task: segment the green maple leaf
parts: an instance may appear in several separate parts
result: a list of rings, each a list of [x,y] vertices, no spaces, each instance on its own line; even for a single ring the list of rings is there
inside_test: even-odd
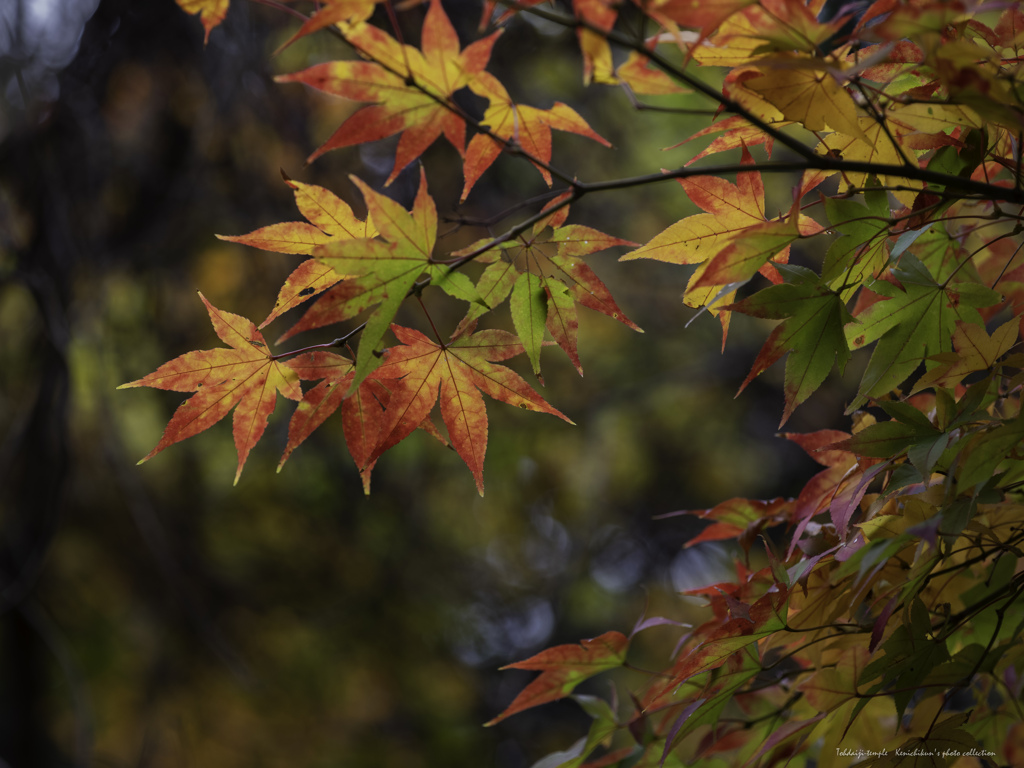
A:
[[[867,287],[886,298],[873,304],[857,316],[856,321],[846,326],[846,339],[851,348],[861,348],[873,342],[877,342],[861,382],[858,394],[848,408],[848,413],[860,407],[871,398],[878,397],[895,389],[929,356],[952,351],[952,339],[957,321],[981,325],[982,319],[976,308],[994,305],[1000,298],[997,292],[975,283],[937,283],[928,270],[915,256],[905,252],[901,257],[900,266],[891,272],[901,285],[895,285],[884,280],[874,280]]]
[[[480,301],[471,307],[455,335],[484,314],[508,299],[515,329],[521,339],[535,374],[540,375],[540,355],[546,331],[568,356],[580,374],[582,370],[577,348],[578,328],[578,305],[602,313],[639,332],[643,331],[622,312],[606,286],[583,258],[611,247],[635,244],[582,225],[558,226],[543,236],[544,227],[539,227],[532,235],[500,244],[476,260],[482,263],[490,262],[474,287]],[[461,252],[466,253],[479,247],[477,242]]]
[[[842,327],[852,319],[838,294],[821,284],[816,273],[803,268],[779,265],[778,269],[791,278],[791,282],[772,286],[726,308],[759,318],[784,320],[770,334],[741,387],[740,392],[757,376],[788,353],[785,377],[785,408],[781,423],[785,423],[796,407],[807,399],[823,382],[836,363],[841,374],[851,355]]]
[[[826,211],[832,228],[841,235],[828,249],[822,269],[822,281],[840,290],[844,300],[850,298],[863,281],[878,273],[886,265],[888,257],[889,209],[887,197],[884,192],[872,190],[864,194],[866,206],[850,200],[828,198],[825,202]]]
[[[351,387],[357,387],[373,369],[378,361],[374,354],[403,300],[407,297],[419,278],[425,273],[450,295],[469,301],[478,300],[476,292],[466,276],[450,274],[449,270],[431,260],[437,229],[437,214],[434,202],[428,193],[425,175],[421,168],[420,187],[410,212],[395,201],[373,190],[360,179],[351,177],[363,193],[369,213],[375,220],[382,239],[360,239],[317,246],[313,253],[316,258],[339,274],[351,275],[354,279],[343,282],[338,290],[330,294],[329,322],[340,322],[376,305],[362,332],[355,362],[355,377]],[[327,323],[322,317],[318,324]]]

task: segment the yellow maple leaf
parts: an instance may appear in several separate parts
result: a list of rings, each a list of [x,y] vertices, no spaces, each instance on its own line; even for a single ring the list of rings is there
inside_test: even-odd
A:
[[[821,60],[788,58],[772,63],[785,65],[762,69],[763,75],[743,81],[745,87],[759,94],[780,110],[786,119],[801,123],[810,131],[822,131],[828,128],[848,136],[865,139],[863,132],[859,126],[857,109],[852,97],[827,69]]]

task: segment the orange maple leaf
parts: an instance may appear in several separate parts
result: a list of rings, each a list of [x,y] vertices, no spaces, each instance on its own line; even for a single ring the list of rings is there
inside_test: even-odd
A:
[[[385,185],[390,184],[406,166],[418,157],[443,134],[460,154],[464,152],[466,122],[452,100],[454,93],[472,82],[484,70],[500,30],[460,51],[457,34],[439,0],[432,0],[422,29],[422,50],[400,43],[372,25],[360,25],[347,34],[347,39],[373,61],[336,61],[319,64],[297,73],[276,77],[277,82],[299,82],[337,96],[374,104],[361,108],[348,118],[327,141],[308,158],[309,163],[330,150],[381,139],[401,133],[393,169]]]
[[[386,350],[384,363],[373,373],[377,379],[396,379],[388,385],[391,395],[380,430],[380,441],[369,458],[370,463],[413,432],[428,416],[440,396],[441,413],[452,445],[474,474],[479,492],[483,494],[482,471],[487,442],[488,423],[482,392],[494,399],[529,410],[552,414],[572,424],[570,419],[547,403],[517,374],[506,367],[493,364],[523,353],[523,346],[513,334],[499,330],[488,330],[464,335],[447,344],[437,344],[418,331],[393,324],[390,328],[402,345]]]
[[[499,139],[521,150],[530,159],[538,160],[546,164],[551,161],[552,147],[551,128],[588,137],[610,148],[610,143],[591,129],[587,122],[570,107],[558,101],[548,110],[516,104],[498,79],[486,72],[482,72],[469,84],[472,91],[490,102],[481,123],[490,129],[490,133],[481,133],[474,136],[467,147],[464,165],[465,183],[461,198],[465,200],[475,183],[506,147]],[[545,167],[534,163],[548,185],[552,184],[551,174]]]
[[[738,173],[735,184],[715,176],[700,176],[678,179],[690,200],[705,212],[681,219],[653,238],[644,246],[621,257],[620,261],[646,258],[682,265],[704,263],[721,251],[735,238],[754,227],[763,226],[766,222],[764,207],[764,188],[761,176],[754,168],[754,160],[742,143],[742,163],[751,166],[751,170]],[[701,288],[697,283],[704,271],[700,268],[691,277],[683,302],[692,307],[708,306],[709,311],[718,316],[723,328],[723,345],[729,328],[730,312],[713,309],[710,305],[729,303],[734,293],[721,294],[717,286]]]
[[[743,231],[766,222],[764,207],[764,187],[761,175],[754,167],[753,158],[744,145],[741,163],[751,166],[751,170],[738,173],[735,184],[716,176],[698,176],[678,179],[689,199],[705,212],[681,219],[653,238],[644,246],[621,257],[620,262],[645,258],[681,265],[701,263],[712,257],[727,243]]]
[[[160,366],[157,370],[138,380],[124,384],[118,388],[146,386],[161,389],[197,393],[178,407],[155,448],[138,463],[143,463],[171,445],[208,429],[234,408],[233,433],[239,460],[234,482],[237,483],[250,451],[264,433],[269,417],[276,405],[277,393],[298,402],[302,396],[299,379],[287,362],[279,361],[268,353],[265,340],[252,322],[243,317],[217,309],[200,293],[218,337],[232,348],[188,352]]]
[[[706,37],[716,29],[727,19],[748,6],[752,5],[758,0],[702,0],[698,3],[691,0],[666,0],[666,2],[654,4],[646,10],[652,17],[670,29],[677,24],[682,27],[701,30],[702,37]]]
[[[300,39],[317,31],[336,24],[348,23],[352,24],[367,20],[372,15],[375,5],[380,0],[327,0],[316,13],[306,20],[300,29],[287,41],[279,47],[275,54],[280,52]]]

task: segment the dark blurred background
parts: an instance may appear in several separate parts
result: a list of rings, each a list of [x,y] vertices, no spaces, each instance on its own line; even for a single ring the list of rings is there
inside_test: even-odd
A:
[[[584,310],[581,319],[582,380],[556,348],[544,353],[545,396],[579,426],[492,403],[485,499],[457,457],[420,432],[386,455],[375,470],[372,496],[365,498],[336,422],[326,425],[275,474],[290,411],[282,405],[236,487],[231,485],[236,459],[227,421],[136,468],[158,439],[181,395],[150,390],[114,391],[184,351],[218,346],[196,289],[221,308],[261,320],[297,258],[254,251],[213,238],[300,217],[279,173],[328,187],[363,211],[348,173],[380,189],[390,170],[394,140],[331,153],[307,168],[303,161],[357,105],[272,81],[273,75],[351,54],[324,32],[272,57],[299,24],[280,11],[238,0],[204,49],[202,27],[168,0],[4,0],[0,11],[0,766],[419,766],[521,768],[580,737],[588,722],[573,703],[550,704],[484,730],[532,675],[496,669],[552,644],[630,628],[645,612],[685,620],[695,609],[677,590],[729,577],[735,552],[720,543],[682,549],[699,526],[684,517],[653,519],[674,510],[703,508],[730,497],[792,495],[815,465],[775,435],[782,406],[780,365],[732,400],[767,330],[737,317],[724,355],[718,323],[681,305],[687,270],[654,263],[617,264],[618,251],[589,259],[644,335]],[[661,152],[706,125],[707,117],[632,111],[624,94],[608,86],[583,90],[576,38],[547,24],[515,20],[497,45],[491,68],[522,101],[547,108],[555,98],[574,105],[616,150],[573,136],[555,136],[555,163],[589,181],[652,171],[682,162],[699,147]],[[464,208],[455,209],[462,179],[456,152],[440,141],[423,158],[440,211],[486,217],[545,189],[536,171],[517,158],[502,159],[483,177]],[[586,199],[570,218],[642,242],[694,209],[674,182]],[[798,411],[787,429],[820,428],[843,394],[827,388]],[[660,627],[642,635],[637,657],[663,666],[678,634]],[[476,33],[478,5],[445,2],[465,42]],[[484,233],[442,222],[442,248],[460,248]],[[408,206],[419,174],[413,166],[388,191]],[[416,41],[424,8],[403,13],[406,39]],[[769,191],[769,209],[788,208],[786,184]],[[268,330],[271,340],[295,319],[286,317]],[[662,104],[705,107],[683,96]],[[607,696],[607,682],[587,689]]]

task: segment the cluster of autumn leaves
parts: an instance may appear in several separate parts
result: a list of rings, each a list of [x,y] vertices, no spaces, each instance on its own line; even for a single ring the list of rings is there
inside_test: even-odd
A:
[[[713,618],[684,635],[669,667],[651,678],[626,713],[574,689],[596,673],[623,667],[635,632],[674,622],[649,616],[628,637],[615,631],[578,645],[558,646],[514,666],[542,673],[494,722],[529,707],[572,695],[594,720],[588,735],[545,766],[682,765],[681,753],[724,764],[850,765],[841,749],[888,753],[872,764],[899,764],[894,749],[946,755],[907,758],[912,764],[978,766],[972,751],[1012,764],[1024,759],[1022,558],[1024,459],[1020,394],[1024,357],[1017,351],[1024,294],[1021,140],[1024,129],[1024,11],[1016,4],[883,0],[827,20],[819,0],[721,0],[625,4],[572,0],[572,16],[528,0],[502,12],[485,2],[482,27],[529,11],[576,29],[586,82],[622,87],[632,100],[692,89],[717,104],[720,115],[690,140],[711,140],[685,167],[628,179],[583,182],[552,164],[551,129],[606,143],[571,107],[517,105],[487,66],[501,29],[462,47],[440,0],[429,1],[419,46],[400,42],[370,20],[375,5],[365,0],[323,2],[291,41],[329,27],[359,55],[277,78],[364,103],[314,154],[399,134],[391,181],[442,135],[463,157],[463,200],[502,152],[522,157],[556,190],[508,231],[451,254],[437,247],[437,213],[424,170],[411,211],[354,177],[367,207],[365,221],[324,188],[288,180],[305,221],[274,224],[228,241],[306,257],[286,281],[261,327],[206,302],[215,331],[228,348],[187,353],[131,384],[196,393],[177,410],[152,455],[233,413],[239,475],[280,396],[297,401],[282,462],[336,410],[367,489],[374,462],[419,427],[455,448],[481,489],[488,430],[484,397],[569,420],[502,362],[522,353],[539,376],[541,348],[553,341],[582,372],[577,347],[579,305],[634,327],[585,258],[611,247],[637,247],[622,257],[693,266],[683,301],[716,314],[726,336],[733,311],[776,322],[744,384],[786,357],[783,421],[858,350],[872,348],[848,408],[854,429],[787,435],[824,467],[795,499],[731,500],[697,514],[710,524],[694,542],[736,539],[745,555],[735,581],[695,591],[708,600]],[[568,220],[570,205],[585,195],[660,181],[672,176],[702,212],[683,218],[639,246]],[[430,286],[468,307],[451,337],[393,324],[395,312]],[[273,355],[260,330],[283,313],[310,302],[300,320],[281,337],[361,320],[333,342]],[[774,217],[765,208],[764,174],[794,177],[792,206]],[[213,29],[227,10],[227,0],[178,0]],[[515,333],[479,327],[506,300]],[[617,22],[627,14],[657,31],[643,41],[627,36]],[[487,101],[481,115],[471,115],[452,98],[464,88]],[[720,92],[694,74],[701,67],[726,67]],[[726,151],[739,161],[711,168],[697,163]],[[438,403],[444,431],[430,418]]]

